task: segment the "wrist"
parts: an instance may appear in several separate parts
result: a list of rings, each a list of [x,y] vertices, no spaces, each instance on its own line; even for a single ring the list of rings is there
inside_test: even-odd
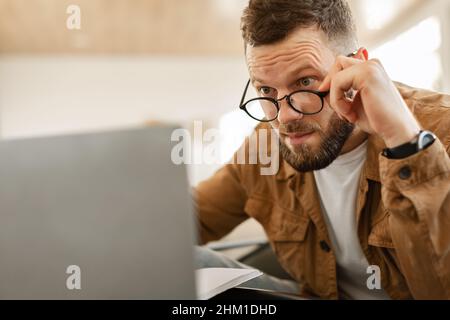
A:
[[[421,131],[421,129],[418,125],[416,126],[412,126],[408,128],[396,130],[396,131],[393,135],[384,136],[383,139],[388,149],[389,148],[394,148],[409,142],[413,142],[414,139],[417,139]]]

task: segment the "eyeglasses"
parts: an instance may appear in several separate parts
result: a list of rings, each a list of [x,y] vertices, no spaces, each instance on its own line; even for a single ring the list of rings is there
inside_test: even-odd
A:
[[[324,107],[324,99],[329,93],[329,91],[323,92],[311,90],[302,90],[296,91],[280,99],[276,99],[268,97],[261,97],[249,100],[244,103],[245,99],[251,80],[249,80],[246,86],[240,102],[240,109],[246,112],[248,116],[259,122],[272,122],[278,118],[280,110],[280,102],[286,100],[289,106],[298,113],[305,115],[314,115],[320,113]],[[346,56],[349,57],[354,56],[358,52],[354,52]]]
[[[330,92],[323,92],[308,90],[300,90],[292,93],[280,99],[276,99],[267,97],[263,97],[252,99],[244,103],[244,100],[250,84],[250,79],[246,86],[243,96],[241,100],[240,109],[245,111],[252,119],[262,122],[270,122],[276,120],[278,117],[280,109],[280,102],[286,100],[291,108],[297,112],[304,115],[314,115],[319,113],[323,110],[324,104],[324,99]]]

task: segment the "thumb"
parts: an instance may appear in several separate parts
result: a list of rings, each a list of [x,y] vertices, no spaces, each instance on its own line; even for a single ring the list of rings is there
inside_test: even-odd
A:
[[[328,75],[323,81],[320,86],[319,85],[318,91],[324,92],[326,91],[330,91],[331,87],[331,77]]]

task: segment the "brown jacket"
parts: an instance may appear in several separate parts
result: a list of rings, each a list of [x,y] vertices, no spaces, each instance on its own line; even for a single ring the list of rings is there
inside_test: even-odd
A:
[[[393,299],[450,299],[450,96],[412,88],[399,84],[398,88],[404,99],[424,129],[434,132],[439,139],[430,148],[404,160],[390,160],[380,155],[385,143],[375,136],[370,136],[367,157],[360,180],[357,201],[357,227],[360,244],[370,265],[379,265],[381,272],[381,282],[384,289]],[[301,284],[304,294],[313,294],[326,299],[339,299],[336,276],[336,261],[321,211],[320,202],[312,172],[300,173],[281,160],[279,173],[271,176],[260,176],[260,165],[247,165],[229,164],[220,169],[213,177],[198,186],[196,195],[200,227],[200,236],[203,243],[221,238],[246,219],[252,216],[262,225],[281,264],[292,277]]]

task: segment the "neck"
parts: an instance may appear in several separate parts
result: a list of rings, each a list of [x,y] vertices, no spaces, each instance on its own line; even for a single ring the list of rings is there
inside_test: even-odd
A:
[[[362,144],[367,140],[368,136],[368,134],[357,127],[355,127],[355,129],[352,134],[344,145],[340,154],[341,155],[345,154],[352,151]]]

